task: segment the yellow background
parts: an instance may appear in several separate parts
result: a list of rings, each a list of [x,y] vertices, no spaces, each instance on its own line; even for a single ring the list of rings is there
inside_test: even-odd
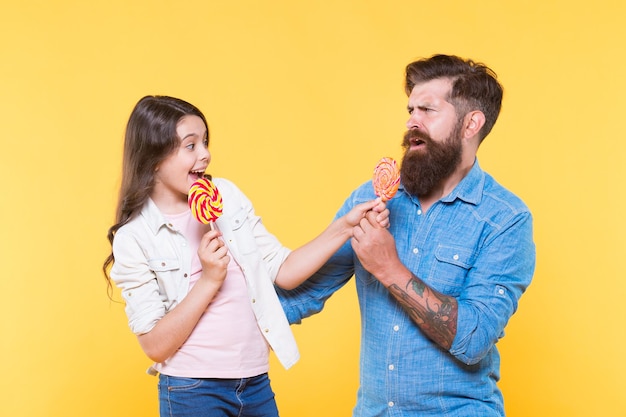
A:
[[[538,260],[535,278],[499,346],[503,355],[502,384],[508,416],[626,416],[625,313],[624,253],[626,248],[623,183],[626,176],[624,122],[626,109],[625,4],[620,1],[573,2],[569,0],[481,1],[308,1],[138,1],[1,1],[0,11],[0,182],[1,186],[0,269],[0,415],[8,417],[55,416],[156,416],[156,379],[143,373],[149,362],[128,329],[121,304],[108,301],[100,267],[109,250],[105,232],[112,223],[119,183],[123,129],[134,103],[146,93],[179,96],[201,107],[210,122],[213,160],[209,172],[232,179],[249,195],[269,229],[293,248],[320,232],[352,189],[369,178],[373,165],[383,155],[399,157],[406,112],[402,81],[404,65],[416,58],[437,53],[459,54],[485,62],[497,72],[506,89],[502,116],[478,154],[482,167],[525,200],[534,213]],[[294,328],[303,358],[291,371],[284,371],[273,356],[270,374],[283,417],[349,416],[357,389],[359,321],[353,283],[330,299],[324,312]]]

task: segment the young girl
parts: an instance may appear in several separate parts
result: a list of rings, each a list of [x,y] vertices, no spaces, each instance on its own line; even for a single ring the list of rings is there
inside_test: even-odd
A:
[[[223,214],[215,223],[215,230],[193,218],[187,202],[187,194],[193,182],[203,176],[210,162],[208,125],[204,116],[196,107],[180,99],[162,96],[146,96],[138,102],[131,114],[125,136],[122,183],[115,224],[109,229],[108,236],[113,251],[102,265],[111,290],[111,280],[121,289],[130,326],[147,356],[156,363],[149,371],[159,375],[160,416],[277,416],[278,412],[268,377],[270,347],[286,369],[300,359],[296,344],[274,289],[274,284],[287,289],[294,288],[317,270],[351,236],[353,227],[358,224],[369,210],[374,210],[382,228],[388,225],[388,211],[378,199],[364,203],[335,221],[314,240],[291,252],[266,230],[246,196],[230,181],[218,178],[214,181],[223,199]]]

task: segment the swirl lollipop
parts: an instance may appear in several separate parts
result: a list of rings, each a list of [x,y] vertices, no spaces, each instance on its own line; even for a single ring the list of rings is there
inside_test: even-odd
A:
[[[223,207],[223,203],[222,198],[217,188],[213,182],[207,178],[200,178],[192,184],[188,196],[188,203],[194,217],[203,224],[209,224],[213,227],[212,223],[222,215]]]
[[[394,196],[398,189],[400,182],[400,173],[396,162],[393,158],[385,157],[379,161],[374,170],[373,177],[373,183],[375,194],[381,198],[383,202],[390,200]]]

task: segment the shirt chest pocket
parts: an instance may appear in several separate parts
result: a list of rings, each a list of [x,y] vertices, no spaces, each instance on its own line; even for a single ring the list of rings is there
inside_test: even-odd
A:
[[[247,213],[245,209],[241,208],[232,215],[230,221],[231,222],[230,226],[232,230],[238,250],[243,254],[249,254],[254,252],[257,250],[257,246],[253,236],[250,224],[247,218]]]
[[[160,299],[164,304],[166,311],[169,311],[172,307],[176,305],[180,298],[187,294],[189,280],[183,275],[181,263],[178,259],[172,258],[156,258],[148,261],[150,269],[155,273]]]
[[[170,258],[172,259],[159,258],[161,259],[153,259],[149,260],[149,266],[151,270],[155,272],[155,274],[166,273],[176,270],[180,270],[180,263],[178,259]]]
[[[182,278],[180,275],[181,267],[180,260],[173,258],[156,258],[148,261],[149,263],[149,267],[156,276],[160,291],[162,294],[165,292],[178,281]]]
[[[462,247],[457,246],[439,245],[435,251],[435,256],[430,271],[427,283],[435,288],[435,289],[448,295],[459,295],[464,284],[467,275],[473,264],[473,251]]]

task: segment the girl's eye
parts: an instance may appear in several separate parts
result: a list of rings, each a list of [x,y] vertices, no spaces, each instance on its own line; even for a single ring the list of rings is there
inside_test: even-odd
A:
[[[204,146],[207,148],[208,148],[209,142],[208,138],[205,138],[203,141]]]
[[[191,144],[186,145],[186,148],[190,150],[192,150],[196,147],[195,146],[193,143],[189,143]]]

